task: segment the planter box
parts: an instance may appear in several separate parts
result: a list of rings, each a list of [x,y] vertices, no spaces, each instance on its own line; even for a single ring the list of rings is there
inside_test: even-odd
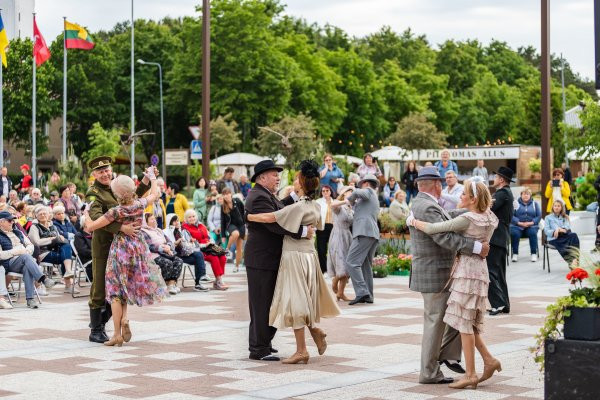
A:
[[[373,270],[373,277],[376,278],[383,278],[387,277],[388,273],[386,270],[374,269]]]
[[[564,335],[565,339],[582,340],[600,340],[600,307],[590,308],[584,308],[570,307],[571,315],[565,318],[564,329]]]
[[[394,271],[390,274],[392,275],[399,276],[409,276],[410,274],[410,270],[400,270],[396,271]]]

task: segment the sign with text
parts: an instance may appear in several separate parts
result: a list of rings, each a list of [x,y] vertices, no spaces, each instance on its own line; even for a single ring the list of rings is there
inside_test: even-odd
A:
[[[165,164],[173,166],[178,165],[188,165],[188,151],[184,149],[182,150],[165,150]]]
[[[520,150],[518,146],[503,147],[501,146],[492,146],[490,147],[467,148],[451,149],[447,149],[450,153],[450,159],[455,161],[458,160],[474,160],[481,159],[485,160],[498,159],[519,159]],[[427,160],[436,161],[441,159],[441,152],[444,150],[439,150],[427,149],[429,150],[412,151],[412,159]]]
[[[198,160],[202,159],[202,142],[199,140],[192,140],[190,146],[190,158],[193,160]]]

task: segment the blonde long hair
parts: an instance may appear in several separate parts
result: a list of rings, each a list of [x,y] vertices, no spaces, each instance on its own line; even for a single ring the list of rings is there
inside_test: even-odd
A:
[[[491,203],[491,195],[489,190],[486,184],[482,182],[472,182],[472,179],[468,179],[463,182],[464,188],[464,192],[470,199],[477,198],[476,207],[476,211],[483,213],[490,207]],[[477,193],[474,193],[473,190],[474,184],[476,189]]]

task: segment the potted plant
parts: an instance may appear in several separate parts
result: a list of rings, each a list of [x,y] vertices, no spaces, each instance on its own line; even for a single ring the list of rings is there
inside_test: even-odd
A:
[[[396,256],[388,257],[388,269],[389,273],[393,275],[397,275],[406,276],[410,274],[410,270],[412,265],[412,255],[401,253]]]
[[[537,158],[533,158],[529,160],[528,165],[529,168],[532,174],[531,178],[535,178],[539,179],[540,178],[541,168],[541,159]]]
[[[381,236],[385,238],[398,238],[402,237],[409,238],[408,230],[405,219],[401,220],[396,220],[392,218],[389,212],[383,212],[379,214],[378,219],[380,230]]]
[[[600,340],[600,261],[595,261],[587,256],[580,255],[580,267],[572,269],[566,276],[573,286],[569,291],[569,295],[558,298],[556,302],[547,307],[547,315],[543,325],[536,337],[536,345],[532,350],[535,355],[535,361],[540,365],[540,369],[544,369],[544,347],[546,342],[557,340],[562,334],[566,339],[589,340]],[[584,281],[588,282],[588,286],[583,286]]]
[[[385,278],[388,274],[388,270],[387,266],[388,262],[388,255],[378,255],[373,259],[372,268],[374,278]]]

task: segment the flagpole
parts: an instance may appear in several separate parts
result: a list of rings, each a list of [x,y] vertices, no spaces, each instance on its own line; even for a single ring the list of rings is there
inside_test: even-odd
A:
[[[36,164],[36,156],[37,158],[36,149],[36,64],[35,55],[32,48],[32,67],[33,71],[32,88],[32,168],[31,172],[33,181],[33,187],[36,187],[37,179]],[[33,19],[35,24],[35,17],[36,13],[33,13]],[[35,47],[35,36],[34,38],[34,49]]]
[[[131,141],[132,139],[131,148],[131,177],[133,178],[135,171],[135,140],[134,136],[135,128],[134,92],[134,0],[131,0],[131,65]]]
[[[3,134],[3,74],[2,55],[0,52],[0,167],[4,166],[4,148],[3,141],[4,143]],[[0,20],[1,18],[1,13],[2,9],[0,9]]]
[[[63,128],[62,137],[62,161],[66,163],[67,157],[67,152],[66,148],[67,144],[67,57],[66,34],[66,17],[63,17],[64,22],[63,41],[63,119],[62,124]]]

